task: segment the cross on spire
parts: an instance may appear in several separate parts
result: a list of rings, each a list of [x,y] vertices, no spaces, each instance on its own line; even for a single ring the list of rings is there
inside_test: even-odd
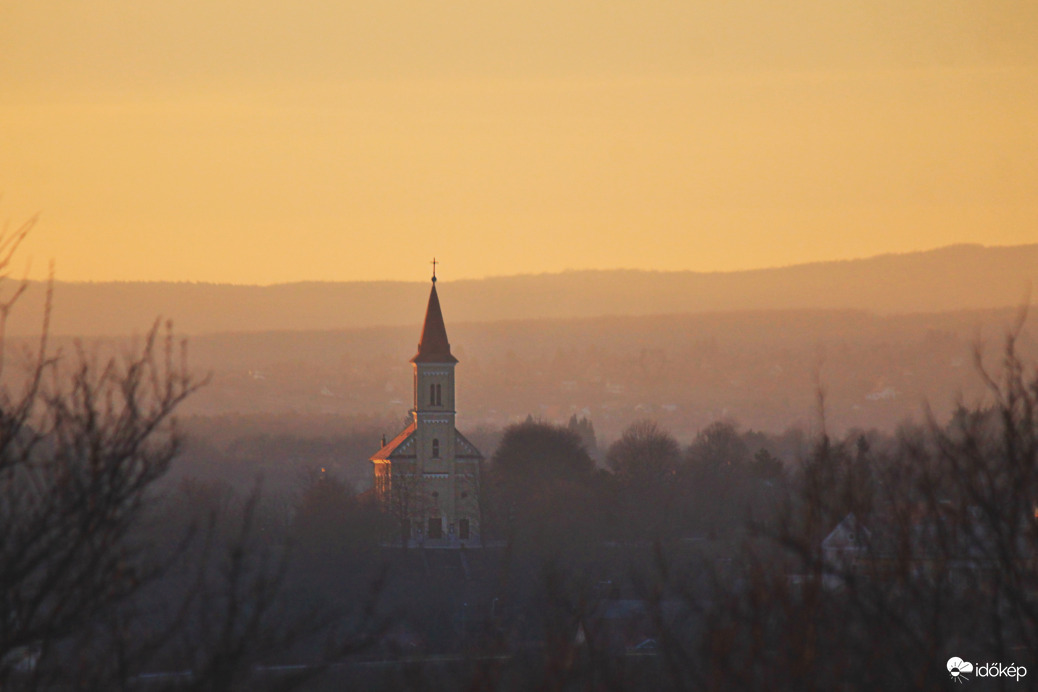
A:
[[[434,284],[437,280],[436,273],[436,266],[438,263],[436,259],[435,260],[435,256],[431,263],[433,266],[433,270],[432,281]]]

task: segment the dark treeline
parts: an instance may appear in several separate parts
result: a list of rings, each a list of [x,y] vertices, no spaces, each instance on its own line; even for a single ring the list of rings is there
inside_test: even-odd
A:
[[[646,418],[629,426],[618,441],[600,448],[592,421],[573,415],[567,424],[559,426],[530,417],[505,429],[481,428],[465,433],[479,448],[494,450],[484,469],[487,519],[498,541],[517,528],[500,508],[576,487],[594,493],[593,505],[608,508],[611,525],[601,527],[603,537],[625,542],[693,534],[712,535],[741,525],[754,498],[766,488],[783,488],[788,468],[794,467],[811,448],[808,433],[796,427],[779,434],[741,429],[736,421],[717,421],[698,433],[690,445],[683,446],[659,424]],[[380,431],[395,424],[391,421],[354,420],[355,428],[344,431],[342,418],[228,416],[217,418],[190,418],[185,422],[188,433],[181,455],[161,485],[173,489],[181,481],[222,486],[244,495],[259,481],[270,501],[277,496],[289,512],[316,477],[340,484],[351,497],[363,496],[371,484],[371,465],[366,458],[377,444]],[[673,514],[664,526],[626,514],[653,510],[665,496]],[[876,445],[893,443],[875,430],[847,432],[848,438],[872,440]],[[687,507],[678,513],[677,503]]]

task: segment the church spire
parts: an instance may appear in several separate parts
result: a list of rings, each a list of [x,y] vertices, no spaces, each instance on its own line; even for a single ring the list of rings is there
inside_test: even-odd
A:
[[[418,351],[411,361],[413,363],[429,362],[444,363],[458,363],[451,353],[436,289],[436,278],[434,273],[432,280],[432,285],[421,337],[418,346]]]

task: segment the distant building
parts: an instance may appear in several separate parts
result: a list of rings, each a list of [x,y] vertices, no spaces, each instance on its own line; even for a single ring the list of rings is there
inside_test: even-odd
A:
[[[403,431],[371,457],[374,468],[374,488],[381,504],[396,520],[399,531],[394,541],[402,545],[451,548],[480,546],[480,517],[479,494],[481,453],[455,428],[455,366],[458,361],[451,353],[436,288],[435,273],[417,354],[411,359],[414,369],[414,391],[413,420]]]
[[[823,584],[832,588],[840,587],[850,576],[889,581],[908,578],[934,580],[941,578],[957,588],[985,589],[996,582],[1001,568],[993,548],[996,539],[979,509],[973,506],[966,511],[944,511],[943,505],[938,508],[904,508],[897,514],[890,508],[873,512],[868,527],[851,512],[821,542],[822,563],[825,569]],[[1035,571],[1035,551],[1025,540],[1019,540],[1010,559],[1027,561],[1026,570]]]

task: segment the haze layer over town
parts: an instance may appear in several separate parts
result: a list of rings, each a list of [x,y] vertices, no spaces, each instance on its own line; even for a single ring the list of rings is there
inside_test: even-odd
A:
[[[634,421],[651,417],[686,443],[713,421],[730,420],[746,428],[778,433],[792,427],[817,432],[821,423],[817,394],[823,389],[829,431],[843,435],[849,428],[893,430],[902,423],[922,420],[926,409],[944,418],[959,404],[985,402],[983,384],[972,360],[977,349],[993,358],[1029,298],[1028,288],[1038,276],[1038,246],[999,248],[957,246],[935,251],[766,270],[710,274],[607,271],[441,282],[453,344],[462,361],[458,396],[466,403],[458,421],[464,430],[498,429],[530,417],[563,424],[573,415],[593,421],[603,448]],[[98,348],[115,347],[129,334],[142,333],[156,314],[172,319],[179,332],[187,333],[191,366],[213,377],[180,411],[195,416],[243,417],[286,418],[279,428],[285,436],[348,435],[359,425],[374,443],[381,432],[390,432],[413,404],[408,364],[426,282],[293,283],[263,287],[183,283],[58,283],[50,328],[60,343],[80,334]],[[42,305],[43,286],[33,286],[9,326],[11,333],[32,334]],[[363,448],[355,448],[353,458],[336,460],[360,490],[370,486],[370,471]],[[1020,345],[1029,354],[1034,344],[1026,337]]]

